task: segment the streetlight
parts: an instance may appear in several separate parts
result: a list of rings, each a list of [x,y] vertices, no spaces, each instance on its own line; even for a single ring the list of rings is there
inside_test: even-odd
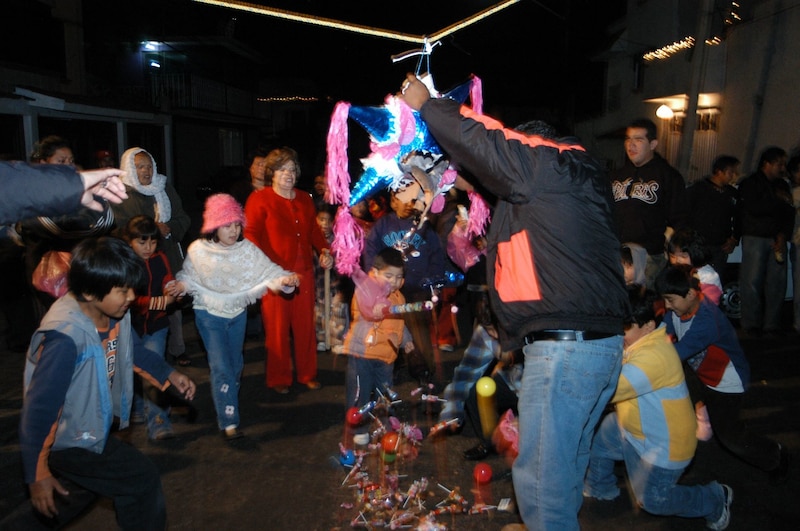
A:
[[[659,118],[666,120],[672,119],[674,116],[674,112],[667,104],[663,104],[658,107],[655,114]]]

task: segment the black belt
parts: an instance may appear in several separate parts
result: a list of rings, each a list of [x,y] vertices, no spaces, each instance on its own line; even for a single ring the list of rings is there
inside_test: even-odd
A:
[[[547,330],[530,333],[525,338],[525,343],[531,343],[535,341],[577,341],[580,335],[582,340],[586,341],[603,339],[612,337],[618,334],[609,333],[586,331],[562,330]]]

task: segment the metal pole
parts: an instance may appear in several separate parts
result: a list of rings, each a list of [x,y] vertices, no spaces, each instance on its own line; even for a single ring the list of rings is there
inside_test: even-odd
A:
[[[707,60],[707,54],[705,41],[710,33],[710,24],[714,6],[714,0],[705,0],[699,14],[694,48],[692,52],[692,72],[688,96],[686,115],[684,119],[681,141],[677,162],[677,168],[686,182],[690,173],[695,132],[697,119],[696,114],[699,96],[705,77],[705,71]]]

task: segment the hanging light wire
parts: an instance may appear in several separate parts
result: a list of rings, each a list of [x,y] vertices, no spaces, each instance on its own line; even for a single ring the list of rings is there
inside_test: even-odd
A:
[[[431,40],[441,39],[455,32],[472,25],[522,0],[506,0],[481,11],[461,21],[455,23],[427,37]]]
[[[463,20],[430,35],[417,35],[399,32],[352,23],[316,16],[235,0],[192,0],[196,2],[244,11],[304,23],[347,31],[362,34],[425,45],[426,40],[437,40],[469,26],[508,7],[522,0],[506,0],[479,12]]]

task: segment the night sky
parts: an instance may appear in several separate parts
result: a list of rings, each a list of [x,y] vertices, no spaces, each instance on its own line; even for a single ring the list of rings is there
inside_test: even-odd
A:
[[[233,69],[228,80],[236,85],[238,78],[288,77],[307,78],[316,83],[317,96],[360,104],[380,104],[385,95],[398,89],[406,71],[413,71],[417,65],[416,58],[393,64],[389,56],[414,48],[416,44],[343,31],[195,3],[188,0],[83,0],[88,64],[113,63],[113,41],[167,40],[179,37],[229,34],[264,55],[265,64]],[[588,61],[591,55],[605,48],[610,40],[606,32],[607,25],[624,13],[625,0],[525,0],[443,39],[431,57],[431,67],[438,90],[444,91],[467,79],[472,72],[484,80],[484,102],[489,111],[494,103],[506,106],[564,107],[574,100],[577,115],[593,112],[602,102],[602,65]],[[372,0],[262,0],[252,3],[411,34],[433,33],[499,2],[496,0],[413,0],[389,3]]]

